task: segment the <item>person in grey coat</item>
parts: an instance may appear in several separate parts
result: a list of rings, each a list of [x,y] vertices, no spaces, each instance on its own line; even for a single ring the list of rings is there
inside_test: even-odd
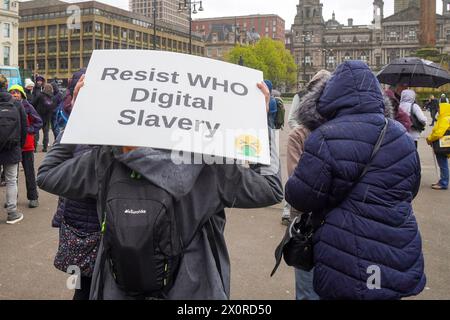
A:
[[[171,152],[149,148],[130,149],[119,147],[97,147],[75,159],[70,159],[74,146],[70,145],[55,144],[45,158],[38,172],[38,185],[45,191],[72,199],[83,198],[97,198],[97,212],[101,209],[102,189],[98,186],[106,171],[104,164],[112,157],[171,194],[178,200],[174,206],[184,244],[193,239],[185,249],[173,287],[169,291],[167,298],[178,300],[205,299],[224,300],[230,298],[230,261],[224,235],[226,221],[225,208],[257,208],[270,206],[282,201],[283,195],[278,154],[273,131],[269,129],[271,141],[271,166],[253,165],[246,167],[236,164],[180,164]],[[109,300],[134,299],[119,289],[107,264],[100,268],[104,248],[101,242],[92,281],[90,299],[104,299]],[[212,224],[215,244],[220,261],[216,262],[204,222],[209,220]],[[263,88],[266,99],[266,109],[268,110],[268,89]]]

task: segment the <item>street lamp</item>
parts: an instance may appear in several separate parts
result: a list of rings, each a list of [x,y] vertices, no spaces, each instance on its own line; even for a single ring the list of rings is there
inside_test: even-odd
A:
[[[305,82],[306,84],[306,43],[311,41],[311,34],[308,32],[302,34],[304,56],[303,59],[303,79]]]
[[[179,4],[178,12],[181,12],[185,10],[189,10],[189,54],[192,54],[192,14],[197,14],[199,10],[200,12],[205,10],[204,9],[202,5],[202,1],[188,0],[183,0],[185,1],[180,1]],[[197,12],[197,5],[199,5],[198,10]]]
[[[156,50],[156,26],[157,8],[157,1],[155,0],[153,0],[153,50]]]

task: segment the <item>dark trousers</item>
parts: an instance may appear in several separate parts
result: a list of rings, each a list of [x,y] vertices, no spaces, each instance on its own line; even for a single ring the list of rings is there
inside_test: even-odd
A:
[[[91,277],[87,277],[81,276],[81,287],[80,289],[76,289],[75,292],[73,299],[74,300],[89,300],[90,292],[90,288],[92,279]]]
[[[41,117],[43,121],[43,125],[42,129],[43,133],[43,150],[46,150],[48,146],[49,140],[49,132],[51,120],[51,115],[49,115],[45,117]],[[37,152],[37,147],[39,140],[40,134],[40,130],[35,136],[35,149]]]
[[[57,122],[57,114],[55,111],[52,115],[51,120],[51,129],[52,131],[54,136],[54,140],[56,140],[60,132],[60,129],[56,122]]]
[[[36,180],[34,164],[34,156],[33,151],[28,151],[26,152],[22,152],[22,166],[23,166],[26,183],[27,195],[27,199],[30,200],[37,200],[38,198],[38,194]]]
[[[436,116],[438,112],[436,111],[438,110],[430,110],[430,112],[432,120],[431,126],[433,126],[436,120]]]

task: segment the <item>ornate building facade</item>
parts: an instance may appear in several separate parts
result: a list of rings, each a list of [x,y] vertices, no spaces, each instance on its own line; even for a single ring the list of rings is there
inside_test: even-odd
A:
[[[16,0],[0,0],[0,65],[9,66],[18,66],[18,45],[19,11],[19,2]]]
[[[334,13],[332,19],[325,21],[322,12],[323,5],[317,0],[299,0],[296,17],[291,29],[291,42],[290,46],[298,66],[298,82],[308,82],[315,73],[321,69],[333,70],[341,63],[346,60],[364,60],[374,71],[379,70],[393,59],[408,56],[420,48],[420,25],[421,13],[419,8],[413,0],[407,7],[388,17],[384,17],[384,0],[373,0],[373,21],[368,25],[353,25],[353,19],[349,19],[345,26],[338,21]],[[436,14],[436,46],[441,52],[450,53],[450,0],[443,0],[443,14]]]

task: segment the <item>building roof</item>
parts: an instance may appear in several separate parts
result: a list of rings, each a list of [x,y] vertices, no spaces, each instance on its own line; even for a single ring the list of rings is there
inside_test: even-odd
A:
[[[275,14],[257,14],[253,15],[235,16],[218,17],[208,18],[201,18],[193,20],[195,22],[203,22],[221,20],[242,19],[258,18],[269,17],[276,17],[280,19],[284,22],[285,20],[279,16]]]
[[[57,0],[32,0],[30,1],[20,2],[19,6],[20,10],[25,9],[32,9],[42,7],[46,7],[60,5],[67,5],[68,3],[63,1]]]
[[[417,6],[412,6],[396,13],[390,16],[383,19],[383,23],[390,22],[402,22],[409,21],[407,22],[416,21],[420,21],[421,17],[421,13],[420,8],[416,7]],[[436,14],[437,19],[440,19],[444,17],[440,14]]]

